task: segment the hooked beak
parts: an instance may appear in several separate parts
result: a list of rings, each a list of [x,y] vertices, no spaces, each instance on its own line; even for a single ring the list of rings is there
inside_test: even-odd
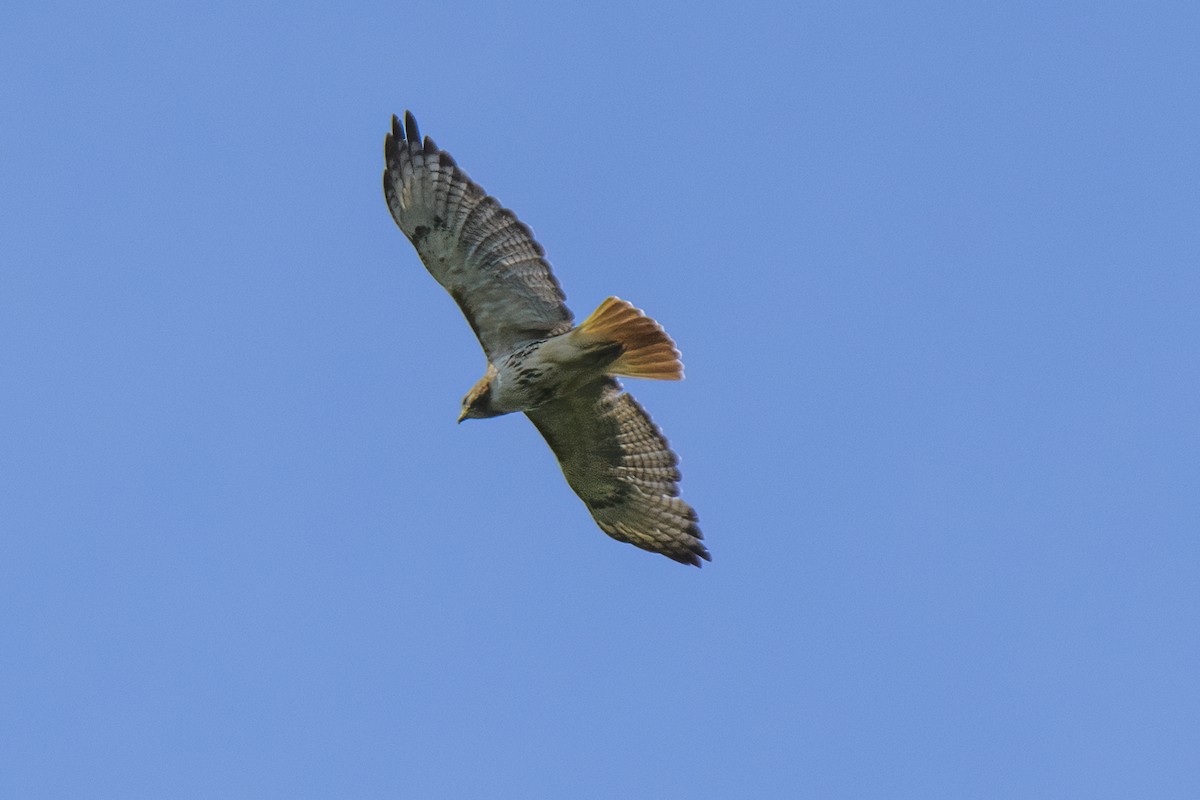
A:
[[[463,408],[456,422],[460,425],[463,420],[467,418],[468,410],[467,408]]]

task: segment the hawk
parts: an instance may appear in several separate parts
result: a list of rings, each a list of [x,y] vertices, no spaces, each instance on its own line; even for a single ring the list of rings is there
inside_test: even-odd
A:
[[[679,497],[678,458],[643,408],[623,389],[615,376],[670,380],[684,377],[678,350],[659,324],[626,301],[610,296],[581,324],[575,326],[563,292],[529,227],[469,178],[451,156],[427,137],[421,138],[414,115],[406,111],[403,124],[394,116],[385,143],[384,193],[389,210],[430,273],[453,297],[479,340],[488,362],[485,374],[463,398],[459,421],[523,411],[543,436],[558,459],[569,486],[579,495],[600,528],[612,538],[696,567],[711,557],[703,542],[694,509]]]

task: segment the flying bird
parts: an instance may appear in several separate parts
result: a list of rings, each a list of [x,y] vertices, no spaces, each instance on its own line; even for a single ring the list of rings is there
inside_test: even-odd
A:
[[[384,193],[390,212],[430,273],[454,298],[478,339],[488,360],[485,374],[463,398],[459,421],[524,412],[543,436],[558,459],[569,486],[579,495],[600,528],[612,538],[699,568],[702,559],[711,561],[692,507],[679,497],[679,460],[647,413],[622,387],[615,376],[679,381],[684,373],[678,350],[659,324],[626,301],[611,296],[577,326],[564,295],[529,227],[469,178],[448,153],[420,135],[414,115],[406,111],[403,124],[394,115],[385,143]]]

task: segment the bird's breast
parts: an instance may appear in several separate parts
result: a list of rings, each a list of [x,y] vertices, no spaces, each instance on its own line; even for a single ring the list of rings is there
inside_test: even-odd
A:
[[[493,404],[510,411],[525,411],[539,407],[568,391],[577,382],[582,365],[569,342],[564,341],[564,336],[523,345],[496,364],[498,385],[493,385]]]

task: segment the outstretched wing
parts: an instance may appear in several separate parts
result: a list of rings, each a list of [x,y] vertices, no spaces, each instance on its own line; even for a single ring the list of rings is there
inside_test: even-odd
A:
[[[526,413],[540,431],[559,460],[568,483],[581,498],[602,530],[613,538],[668,557],[676,561],[697,566],[712,558],[703,543],[695,511],[679,497],[678,459],[661,432],[640,405],[611,377],[592,384],[583,392],[563,397]]]
[[[572,326],[572,313],[566,308],[564,295],[530,229],[468,177],[447,152],[440,150],[428,136],[422,142],[414,116],[406,111],[403,127],[395,116],[385,143],[384,193],[393,218],[412,243],[430,273],[455,299],[474,331],[489,359],[511,352],[519,344],[568,331]]]

